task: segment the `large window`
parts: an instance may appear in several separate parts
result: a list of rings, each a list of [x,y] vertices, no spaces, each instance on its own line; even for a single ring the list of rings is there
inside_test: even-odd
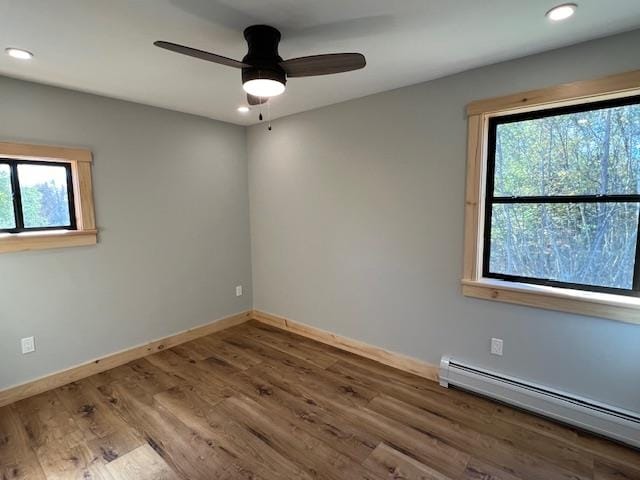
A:
[[[581,81],[471,102],[467,105],[468,127],[468,152],[465,206],[464,265],[461,292],[469,297],[569,312],[640,324],[640,69],[593,80]]]
[[[483,277],[576,289],[633,295],[640,295],[640,253],[638,232],[640,208],[640,96],[511,115],[493,117],[489,120],[485,206]]]
[[[76,225],[72,180],[71,165],[67,163],[20,161],[0,158],[0,232],[13,233],[61,229],[70,230],[76,230]]]

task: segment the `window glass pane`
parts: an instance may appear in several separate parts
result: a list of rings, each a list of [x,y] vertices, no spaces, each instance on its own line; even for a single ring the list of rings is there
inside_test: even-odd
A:
[[[493,204],[491,224],[490,272],[494,273],[588,285],[632,289],[638,226],[639,203],[576,203],[570,204]]]
[[[10,167],[5,164],[0,164],[0,229],[10,229],[15,228],[15,218],[14,211],[10,173]]]
[[[25,228],[30,228],[64,226],[70,226],[70,218],[66,168],[62,166],[48,165],[39,165],[19,164],[18,169],[18,174]]]
[[[563,195],[630,194],[640,193],[640,104],[561,115],[497,125],[496,135],[494,196],[540,196]]]

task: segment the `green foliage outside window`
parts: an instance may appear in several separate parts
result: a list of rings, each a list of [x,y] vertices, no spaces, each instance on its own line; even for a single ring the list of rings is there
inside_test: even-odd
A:
[[[564,195],[634,195],[640,193],[640,104],[635,104],[584,112],[559,115],[496,125],[494,197],[544,197]],[[586,203],[518,203],[494,204],[492,208],[489,270],[493,273],[596,286],[632,289],[638,232],[639,204],[636,198],[613,203],[598,202]]]
[[[14,228],[15,224],[10,176],[10,171],[8,166],[0,165],[0,229],[5,229]]]
[[[26,182],[22,177],[20,188],[23,219],[25,228],[36,228],[62,226],[70,225],[70,218],[68,194],[66,180],[54,179],[48,179],[44,169],[61,168],[57,167],[42,166],[39,180],[35,182]],[[0,229],[12,229],[16,227],[14,211],[13,195],[11,183],[11,171],[8,165],[0,165]]]
[[[66,185],[57,185],[53,182],[47,182],[38,184],[34,186],[21,187],[21,195],[25,227],[44,227],[66,225],[70,225],[67,194],[67,189]]]

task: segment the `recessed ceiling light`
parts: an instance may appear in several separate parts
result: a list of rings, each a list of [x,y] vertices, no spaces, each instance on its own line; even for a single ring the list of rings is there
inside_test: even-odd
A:
[[[545,14],[549,19],[553,21],[561,21],[567,19],[572,16],[575,12],[578,4],[572,3],[566,3],[552,8]]]
[[[15,48],[7,48],[6,47],[5,52],[12,57],[23,60],[27,60],[32,58],[33,56],[34,55],[30,52],[26,50]]]
[[[248,113],[250,111],[249,107],[245,106],[239,106],[237,109],[238,112],[241,113]]]

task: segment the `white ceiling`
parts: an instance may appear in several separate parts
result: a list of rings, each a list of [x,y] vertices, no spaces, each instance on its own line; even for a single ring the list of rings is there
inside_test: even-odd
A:
[[[241,30],[248,25],[265,22],[278,28],[284,33],[279,52],[283,58],[344,51],[360,51],[368,58],[365,70],[330,76],[289,80],[286,93],[271,102],[271,113],[274,118],[447,75],[452,73],[640,27],[640,0],[580,0],[577,14],[566,22],[551,24],[543,14],[561,0],[0,0],[0,52],[11,45],[33,51],[35,59],[26,63],[0,53],[0,73],[7,75],[172,109],[245,125],[257,122],[257,111],[243,116],[235,110],[244,101],[240,71],[161,50],[151,44],[158,39],[176,42],[239,59],[247,52]]]

